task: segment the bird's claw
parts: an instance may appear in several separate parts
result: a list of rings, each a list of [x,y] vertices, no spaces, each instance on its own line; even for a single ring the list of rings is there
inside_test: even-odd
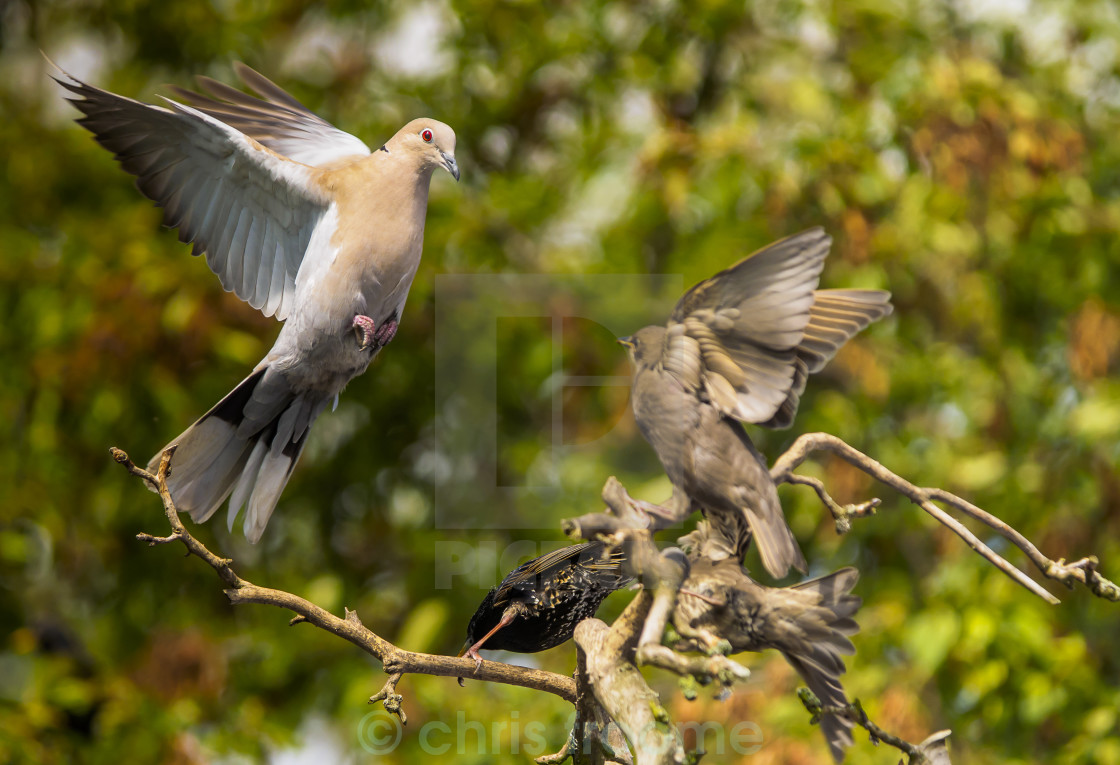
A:
[[[460,654],[460,656],[464,656],[475,661],[475,667],[472,674],[477,674],[481,667],[483,660],[473,645],[472,647],[465,652]],[[457,680],[460,687],[464,687],[464,681],[463,677],[458,677]]]
[[[372,347],[379,331],[374,322],[370,317],[360,314],[355,316],[352,321],[352,327],[356,331],[359,341],[359,350],[364,351]]]
[[[374,320],[366,315],[358,314],[352,319],[352,327],[358,336],[360,352],[371,349],[378,350],[385,346],[394,338],[398,328],[398,322],[392,319],[385,322],[379,327],[375,324]]]

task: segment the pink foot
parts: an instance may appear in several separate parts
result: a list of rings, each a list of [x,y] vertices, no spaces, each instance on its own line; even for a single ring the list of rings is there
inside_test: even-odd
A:
[[[385,346],[394,338],[398,328],[398,322],[391,319],[384,323],[376,331],[374,338],[379,348]]]
[[[360,350],[365,350],[371,347],[376,337],[377,329],[374,322],[370,317],[359,314],[354,317],[352,323],[353,329],[357,332],[360,344]]]

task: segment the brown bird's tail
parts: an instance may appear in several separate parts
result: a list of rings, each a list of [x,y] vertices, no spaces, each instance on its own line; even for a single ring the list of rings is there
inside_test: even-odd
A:
[[[252,544],[259,540],[302,451],[311,425],[331,399],[293,391],[282,373],[266,366],[257,370],[170,444],[177,446],[167,484],[178,511],[189,513],[195,522],[204,522],[210,518],[226,498],[230,497],[228,525],[231,530],[241,507],[247,503],[248,507],[244,522],[244,533]],[[149,462],[148,471],[156,472],[162,451]]]
[[[862,599],[849,593],[858,580],[858,570],[849,567],[789,588],[791,595],[795,593],[806,595],[807,607],[795,618],[799,633],[796,638],[779,641],[777,645],[790,665],[797,671],[824,706],[846,706],[848,702],[839,678],[846,670],[841,656],[854,654],[855,649],[848,637],[858,632],[859,626],[852,618],[862,603]],[[843,760],[845,749],[853,744],[851,720],[824,713],[821,717],[820,725],[834,759],[838,763]]]
[[[804,574],[807,570],[807,563],[797,541],[780,510],[776,513],[763,514],[755,512],[750,506],[743,509],[749,519],[750,531],[753,535],[763,564],[772,577],[779,578],[784,577],[791,566]],[[742,560],[745,549],[738,551],[738,560]]]
[[[756,541],[762,563],[770,575],[776,578],[784,577],[791,566],[804,574],[807,570],[807,564],[796,539],[780,511],[766,514],[756,512],[750,505],[737,512],[714,512],[705,510],[706,523],[698,524],[697,528],[681,540],[688,540],[688,546],[696,548],[697,554],[714,562],[730,558],[740,563],[746,555],[752,540]]]

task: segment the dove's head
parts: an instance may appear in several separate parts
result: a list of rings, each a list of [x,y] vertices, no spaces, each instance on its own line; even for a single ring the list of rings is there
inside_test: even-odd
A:
[[[450,126],[432,119],[422,118],[411,121],[398,131],[386,145],[391,152],[403,152],[415,156],[421,168],[429,171],[438,168],[446,169],[458,181],[460,173],[455,157],[456,135]]]
[[[637,369],[653,366],[661,357],[665,338],[666,328],[662,326],[647,326],[628,337],[619,338],[618,342],[627,348],[631,360]]]

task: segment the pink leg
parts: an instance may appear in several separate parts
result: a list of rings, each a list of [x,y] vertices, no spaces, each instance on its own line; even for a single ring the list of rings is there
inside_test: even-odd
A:
[[[360,343],[360,350],[365,350],[371,347],[375,338],[375,333],[377,329],[374,322],[370,317],[359,314],[354,317],[352,323],[353,329],[357,332]]]
[[[466,651],[466,656],[475,660],[476,664],[476,672],[481,667],[482,659],[477,652],[489,638],[502,628],[506,626],[516,618],[517,612],[512,608],[507,608],[498,624]]]

